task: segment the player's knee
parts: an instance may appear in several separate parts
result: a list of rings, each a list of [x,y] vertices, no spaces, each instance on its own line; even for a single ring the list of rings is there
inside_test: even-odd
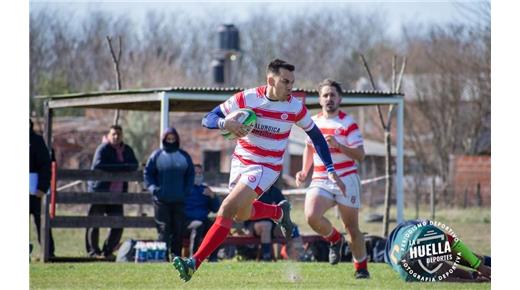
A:
[[[245,213],[241,213],[237,211],[235,215],[234,214],[234,219],[239,222],[243,222],[249,220],[250,218],[250,214]]]
[[[217,215],[222,216],[228,218],[234,218],[238,211],[238,206],[233,201],[226,199],[222,202],[222,203]]]
[[[312,224],[316,224],[320,222],[321,216],[317,214],[316,213],[311,211],[312,212],[306,212],[305,215],[307,223]]]

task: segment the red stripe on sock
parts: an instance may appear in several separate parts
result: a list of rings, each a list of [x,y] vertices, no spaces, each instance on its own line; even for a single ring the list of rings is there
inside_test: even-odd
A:
[[[353,260],[354,264],[354,267],[356,271],[360,270],[361,269],[367,269],[367,260],[368,260],[366,256],[361,262]]]
[[[261,202],[257,200],[255,200],[252,205],[252,210],[250,218],[251,220],[255,220],[269,218],[277,220],[281,218],[282,214],[282,211],[280,207],[276,205],[272,205]]]
[[[324,239],[334,244],[340,240],[341,239],[341,235],[333,226],[332,233],[327,236],[324,237]]]
[[[230,231],[232,224],[232,220],[221,216],[217,216],[216,220],[207,233],[204,238],[197,252],[193,256],[196,262],[196,268],[198,268],[203,261],[215,250],[223,243]]]

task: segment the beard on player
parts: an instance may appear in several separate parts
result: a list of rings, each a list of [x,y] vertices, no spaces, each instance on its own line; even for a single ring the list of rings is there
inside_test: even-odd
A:
[[[330,114],[334,113],[338,110],[339,106],[339,104],[332,100],[326,102],[325,107],[326,112]]]

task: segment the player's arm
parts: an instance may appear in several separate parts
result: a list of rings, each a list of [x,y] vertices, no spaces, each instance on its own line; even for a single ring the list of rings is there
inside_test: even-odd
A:
[[[202,120],[202,126],[211,129],[224,129],[229,131],[238,137],[242,137],[246,135],[248,131],[247,130],[246,126],[234,120],[226,120],[223,111],[222,113],[221,104],[213,109],[213,110],[206,114]]]
[[[297,186],[301,186],[303,183],[307,178],[310,169],[313,163],[313,154],[312,149],[310,144],[306,143],[306,145],[303,152],[302,161],[302,167],[301,171],[297,172],[296,177],[296,182]]]
[[[336,173],[334,167],[328,146],[326,141],[321,132],[314,123],[311,130],[305,131],[310,138],[318,155],[326,167],[328,174],[329,178],[338,185],[338,186],[345,195],[346,190],[345,186]]]
[[[221,109],[220,105],[216,107],[211,111],[206,114],[202,120],[202,126],[207,128],[210,129],[222,129],[224,128],[225,116]]]
[[[342,153],[355,160],[359,162],[363,161],[365,157],[365,153],[364,148],[363,146],[359,146],[355,148],[350,148],[344,145],[339,143],[332,135],[327,135],[326,140],[330,147],[334,147],[338,148],[341,152]]]
[[[350,158],[359,162],[363,161],[365,157],[365,153],[363,145],[363,139],[361,133],[357,124],[353,122],[345,128],[347,132],[345,145],[338,142],[334,136],[327,136],[326,139],[329,146],[337,148],[340,152],[344,154]]]

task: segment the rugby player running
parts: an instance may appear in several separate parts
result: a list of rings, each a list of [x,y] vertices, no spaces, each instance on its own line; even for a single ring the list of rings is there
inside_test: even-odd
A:
[[[294,66],[282,60],[276,59],[267,65],[267,85],[245,90],[234,95],[225,102],[216,107],[203,118],[202,125],[209,129],[224,129],[237,136],[237,145],[232,157],[229,186],[230,192],[223,201],[213,225],[204,238],[197,252],[190,258],[174,257],[173,264],[183,281],[189,281],[204,260],[223,243],[229,233],[234,219],[240,221],[270,218],[279,223],[286,239],[290,239],[294,226],[290,217],[290,203],[284,200],[277,205],[269,205],[256,200],[262,193],[268,190],[278,177],[282,168],[284,154],[293,123],[302,128],[310,138],[327,171],[327,176],[345,193],[345,186],[336,173],[332,161],[326,140],[315,125],[303,103],[291,95],[294,80]],[[258,118],[255,127],[248,135],[246,126],[234,120],[224,118],[229,114],[237,110],[246,108],[253,110]]]
[[[367,267],[367,258],[363,233],[359,229],[358,218],[359,214],[361,185],[357,171],[357,163],[363,160],[365,155],[362,136],[358,127],[351,116],[340,109],[342,89],[340,84],[334,80],[324,79],[318,86],[319,102],[323,110],[312,118],[325,137],[336,169],[340,178],[346,186],[346,195],[327,178],[324,165],[314,153],[314,146],[307,140],[302,159],[302,170],[296,174],[296,182],[299,187],[307,178],[310,168],[314,164],[312,181],[306,194],[305,203],[305,216],[310,227],[329,242],[329,262],[333,265],[337,264],[341,259],[345,239],[325,216],[326,211],[337,205],[343,225],[349,234],[349,245],[352,251],[356,279],[362,279],[370,277]]]

